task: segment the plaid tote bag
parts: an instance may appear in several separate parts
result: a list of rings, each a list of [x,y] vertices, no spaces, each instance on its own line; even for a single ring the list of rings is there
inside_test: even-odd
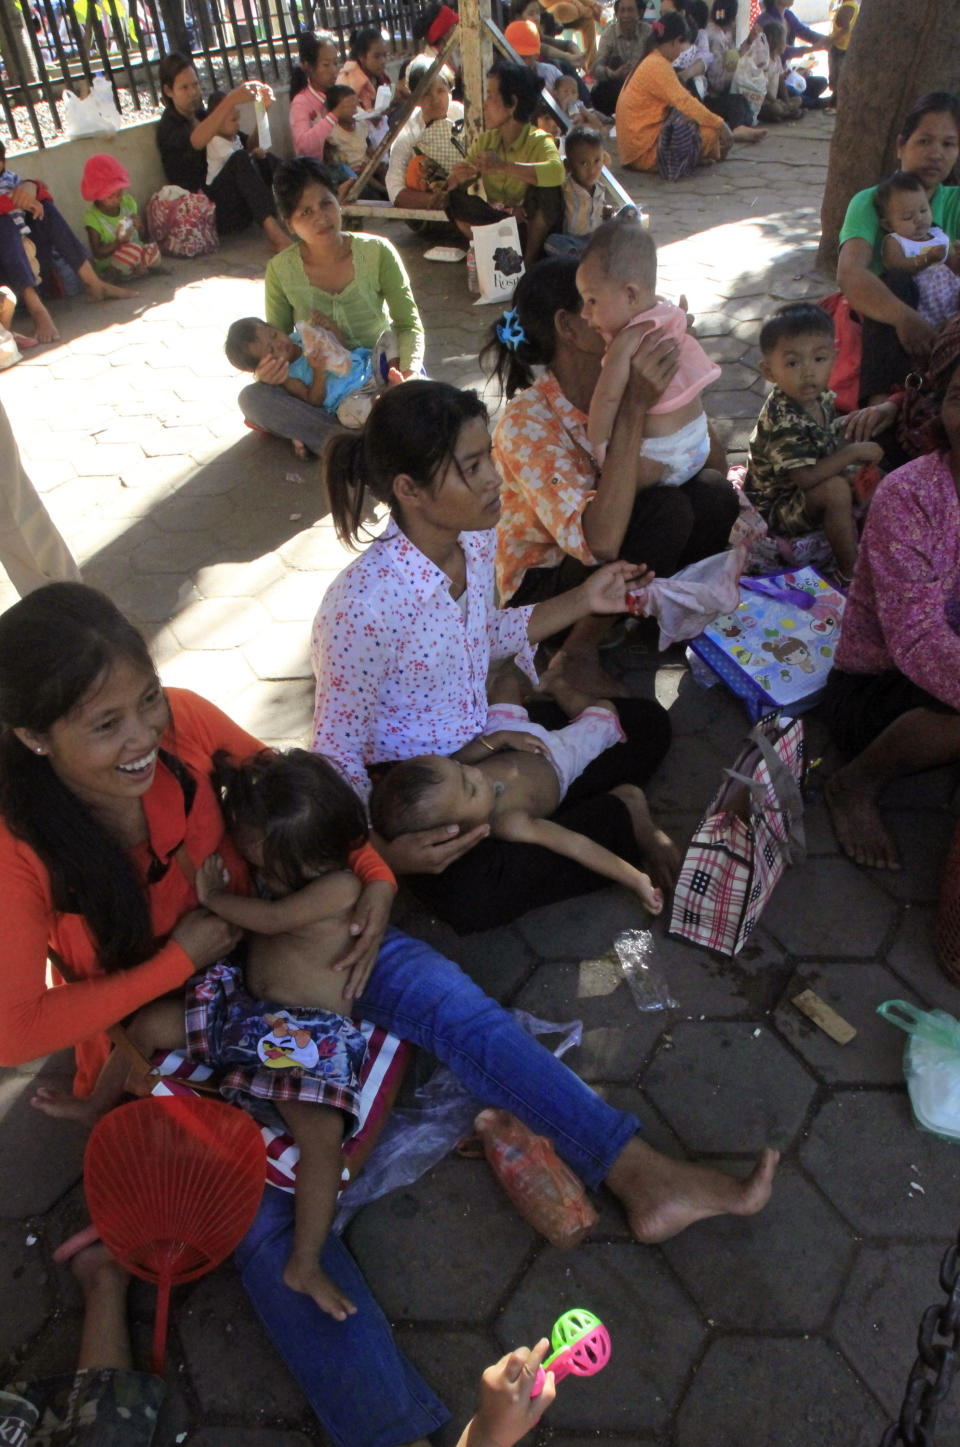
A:
[[[734,765],[695,832],[686,853],[674,893],[669,933],[732,957],[745,945],[787,863],[804,857],[801,786],[805,772],[803,723],[770,713],[755,725]]]

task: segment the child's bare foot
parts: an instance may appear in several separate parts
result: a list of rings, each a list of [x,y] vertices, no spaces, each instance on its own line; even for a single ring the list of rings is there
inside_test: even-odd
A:
[[[299,439],[292,439],[292,446],[294,453],[299,460],[303,461],[307,461],[309,457],[308,451],[304,442]]]
[[[671,1238],[699,1220],[722,1214],[751,1215],[763,1209],[769,1198],[780,1152],[768,1148],[764,1149],[753,1172],[743,1181],[713,1168],[676,1160],[660,1154],[635,1135],[620,1154],[607,1176],[606,1183],[623,1205],[631,1231],[637,1240],[646,1244],[655,1244]]]
[[[292,1256],[288,1261],[283,1273],[284,1282],[290,1289],[311,1296],[319,1308],[339,1321],[343,1321],[357,1310],[354,1304],[326,1275],[312,1259],[302,1262]]]
[[[54,1118],[72,1120],[91,1129],[103,1113],[99,1105],[94,1102],[93,1098],[79,1099],[68,1092],[41,1086],[32,1097],[30,1103],[33,1107]]]
[[[35,300],[27,300],[27,308],[34,323],[35,330],[34,334],[38,344],[49,344],[60,340],[60,334],[47,309],[38,296],[34,293]]]
[[[764,128],[741,125],[733,128],[732,133],[734,141],[749,143],[757,143],[763,141],[767,135],[767,130]]]
[[[901,866],[893,839],[885,827],[876,802],[876,792],[865,780],[862,784],[843,778],[846,771],[842,770],[825,783],[825,798],[838,843],[845,854],[857,863],[868,867],[894,870],[900,870]]]
[[[681,856],[673,840],[662,830],[657,827],[652,819],[644,792],[635,785],[624,784],[617,786],[610,791],[626,804],[630,812],[634,836],[642,859],[654,883],[666,893],[672,891],[680,870]]]
[[[108,300],[121,299],[137,296],[137,292],[113,284],[98,277],[94,282],[86,283],[85,289],[88,300],[98,304]]]

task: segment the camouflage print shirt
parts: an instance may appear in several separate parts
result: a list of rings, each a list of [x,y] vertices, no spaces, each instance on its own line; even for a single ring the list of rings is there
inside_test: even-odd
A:
[[[763,516],[773,534],[786,537],[796,536],[812,531],[816,524],[806,513],[803,493],[792,479],[794,469],[809,467],[835,452],[842,443],[843,418],[836,418],[835,393],[825,389],[818,398],[825,419],[822,425],[776,386],[766,400],[750,438],[745,490]]]

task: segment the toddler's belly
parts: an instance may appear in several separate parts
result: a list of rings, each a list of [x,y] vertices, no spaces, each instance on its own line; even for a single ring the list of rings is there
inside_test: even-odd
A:
[[[703,413],[701,398],[696,397],[677,410],[664,413],[647,413],[644,424],[644,437],[663,437],[671,435],[690,423]]]

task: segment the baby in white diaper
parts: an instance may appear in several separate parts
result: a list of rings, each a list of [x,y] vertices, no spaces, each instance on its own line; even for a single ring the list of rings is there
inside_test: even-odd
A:
[[[583,301],[582,316],[608,340],[602,372],[593,394],[588,419],[588,435],[596,461],[601,467],[630,373],[630,362],[644,335],[655,327],[678,343],[678,371],[656,403],[648,409],[645,420],[640,482],[679,486],[690,480],[704,467],[711,447],[707,423],[700,393],[720,376],[720,370],[687,329],[686,313],[656,296],[657,263],[655,243],[634,213],[627,211],[602,224],[593,234],[577,269],[577,286]]]

